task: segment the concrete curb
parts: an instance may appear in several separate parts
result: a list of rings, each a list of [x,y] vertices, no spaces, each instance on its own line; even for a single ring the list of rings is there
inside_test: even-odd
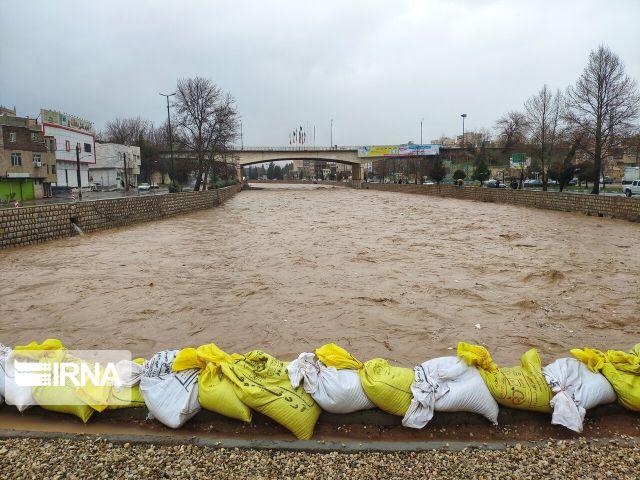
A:
[[[438,440],[416,441],[370,441],[344,442],[301,440],[280,440],[261,438],[252,439],[214,438],[194,436],[186,437],[175,437],[163,435],[113,434],[76,434],[61,432],[39,432],[2,429],[0,433],[0,439],[31,438],[46,440],[63,439],[75,441],[103,441],[121,444],[128,443],[135,444],[172,446],[185,444],[219,449],[246,449],[291,451],[317,453],[337,452],[342,453],[373,452],[413,452],[439,450],[456,451],[467,449],[494,450],[505,450],[516,445],[527,447],[545,446],[550,440],[523,441],[519,440],[482,442],[476,441],[442,441]],[[640,438],[614,438],[609,437],[588,440],[588,443],[605,444],[612,443],[635,446],[640,445]],[[563,440],[570,443],[578,442],[578,440]]]

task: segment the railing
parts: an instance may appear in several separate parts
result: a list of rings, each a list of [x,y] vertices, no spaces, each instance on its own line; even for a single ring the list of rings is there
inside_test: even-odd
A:
[[[330,151],[354,151],[358,150],[359,146],[337,146],[333,147],[327,146],[318,146],[314,147],[300,146],[284,146],[280,147],[268,146],[246,146],[242,147],[234,146],[229,149],[231,151],[323,151],[321,152]]]

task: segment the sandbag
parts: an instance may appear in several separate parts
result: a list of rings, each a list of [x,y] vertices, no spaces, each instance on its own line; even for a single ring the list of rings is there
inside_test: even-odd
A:
[[[15,406],[21,413],[31,406],[38,404],[33,396],[32,387],[28,386],[18,386],[15,381],[15,377],[9,373],[12,369],[6,368],[5,373],[5,403]],[[33,341],[27,345],[14,347],[13,358],[20,358],[25,360],[38,361],[43,357],[43,351],[53,351],[62,350],[65,348],[60,340],[54,339],[47,339],[41,343]]]
[[[96,410],[100,412],[108,410],[127,408],[140,408],[146,406],[139,388],[139,381],[143,370],[144,362],[143,358],[138,358],[132,361],[122,360],[116,364],[116,369],[121,380],[128,380],[119,386],[114,385],[104,386],[86,385],[78,388],[76,393],[82,400]],[[131,378],[133,369],[137,372],[137,379],[131,383]]]
[[[480,375],[476,369],[467,365],[463,359],[453,356],[436,358],[425,362],[414,368],[415,379],[411,386],[413,398],[402,422],[403,426],[414,428],[423,428],[432,418],[435,411],[454,412],[470,412],[482,415],[494,424],[497,424],[499,408]]]
[[[315,353],[301,353],[298,358],[287,365],[287,371],[293,388],[297,388],[302,384],[304,390],[312,396],[321,409],[331,413],[345,414],[376,407],[365,394],[357,371],[350,369],[338,370],[334,367],[327,367],[320,361],[315,359]]]
[[[11,348],[0,343],[0,406],[4,402],[5,390],[5,381],[6,373],[5,366],[6,360],[8,356],[11,352]]]
[[[616,395],[611,385],[602,374],[590,371],[583,363],[573,358],[561,358],[543,368],[543,374],[554,395],[549,404],[553,407],[552,424],[562,425],[576,432],[582,432],[584,419],[587,410],[602,404],[610,403],[616,401]]]
[[[520,366],[505,368],[499,368],[493,361],[487,349],[481,346],[459,342],[457,350],[457,355],[465,360],[468,365],[476,367],[481,375],[485,383],[495,400],[500,404],[510,408],[547,413],[551,413],[550,401],[553,394],[542,373],[542,368],[540,359],[536,349],[531,349],[522,355]]]
[[[154,418],[170,428],[178,428],[198,413],[201,409],[198,399],[198,369],[190,369],[172,373],[172,364],[178,352],[177,350],[169,350],[156,353],[144,364],[139,383],[140,392],[150,413],[150,418]]]
[[[609,382],[617,395],[618,402],[627,409],[634,411],[640,411],[640,343],[634,346],[628,353],[616,350],[609,350],[605,353],[598,350],[588,348],[571,350],[572,354],[589,368],[593,372],[601,372]]]
[[[385,359],[377,358],[370,360],[363,364],[345,350],[334,343],[324,345],[316,350],[316,354],[322,363],[329,367],[334,367],[339,370],[346,369],[357,370],[362,387],[366,395],[377,407],[390,414],[404,416],[410,405],[413,395],[410,389],[415,377],[413,369],[391,366]]]
[[[175,372],[190,368],[198,369],[198,398],[201,406],[206,409],[222,415],[249,423],[253,417],[251,411],[238,397],[234,385],[224,374],[219,364],[227,359],[227,355],[220,355],[221,350],[214,346],[204,345],[197,349],[191,348],[184,349],[179,352],[172,367]]]
[[[245,405],[271,418],[289,430],[299,439],[310,439],[321,410],[311,396],[304,391],[302,387],[292,388],[287,372],[285,363],[261,351],[252,351],[244,355],[235,354],[230,355],[222,351],[214,343],[207,346],[207,355],[219,365],[225,377],[233,383],[236,395]]]

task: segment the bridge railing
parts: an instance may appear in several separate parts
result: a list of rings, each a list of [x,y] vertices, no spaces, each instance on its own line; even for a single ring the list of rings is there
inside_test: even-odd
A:
[[[280,147],[268,146],[246,146],[242,147],[234,146],[229,149],[232,151],[324,151],[322,152],[331,151],[350,151],[357,150],[359,146],[337,146],[333,147],[327,146],[318,146],[314,147],[300,146],[284,146]]]

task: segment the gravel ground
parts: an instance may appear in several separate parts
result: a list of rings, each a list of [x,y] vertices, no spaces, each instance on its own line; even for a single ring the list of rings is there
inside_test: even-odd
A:
[[[528,478],[630,478],[638,478],[640,471],[640,450],[637,446],[614,441],[606,443],[576,442],[550,442],[541,446],[525,447],[518,444],[505,450],[497,451],[470,449],[457,452],[437,451],[409,453],[313,453],[258,450],[218,449],[190,445],[164,446],[144,444],[116,444],[105,441],[65,440],[8,439],[0,442],[0,479],[52,479],[171,478],[205,479],[250,478],[254,479],[291,478],[363,478],[370,479],[389,478],[405,480],[411,478],[498,478],[505,479]]]

